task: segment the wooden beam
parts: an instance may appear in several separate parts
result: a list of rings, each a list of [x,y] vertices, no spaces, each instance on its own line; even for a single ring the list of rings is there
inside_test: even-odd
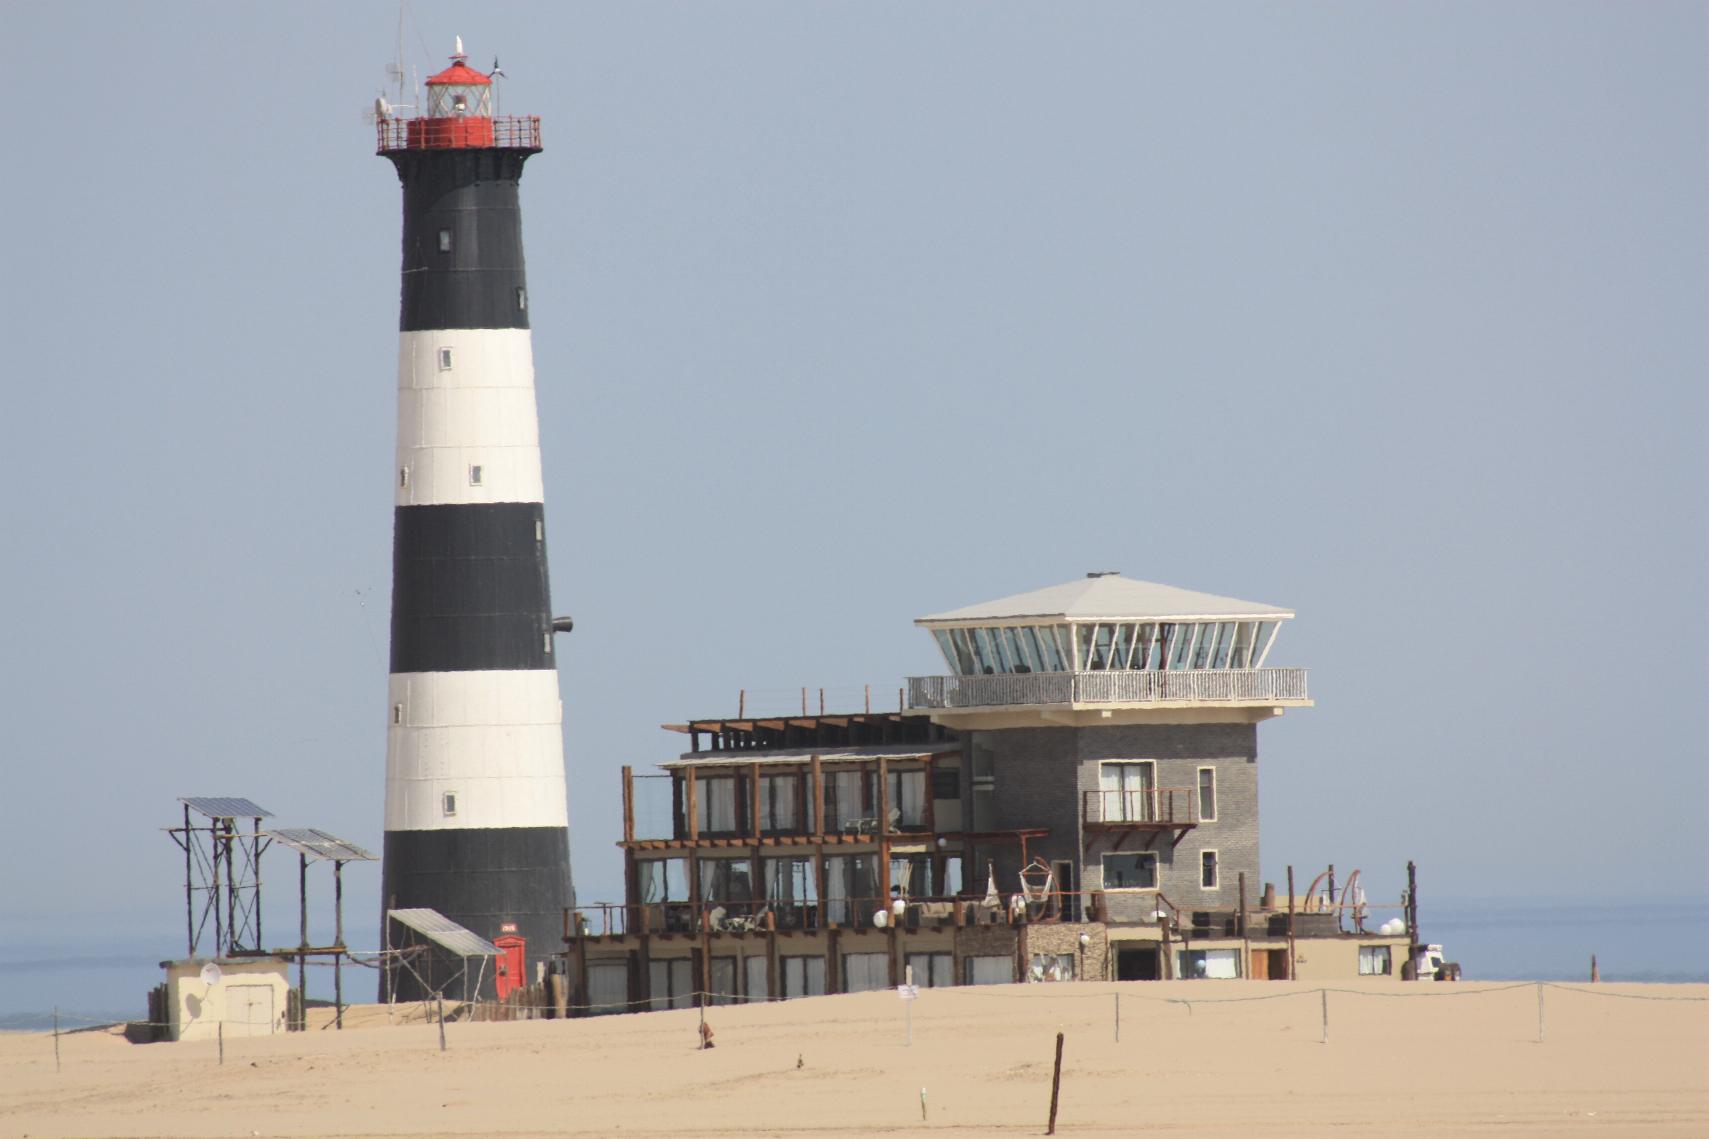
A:
[[[750,801],[750,824],[749,833],[756,842],[761,834],[761,785],[760,764],[756,762],[749,763]]]
[[[635,836],[634,829],[633,776],[632,766],[624,765],[621,770],[623,823],[623,841],[632,842]]]
[[[698,841],[699,835],[698,806],[698,793],[695,768],[691,766],[686,769],[686,825],[690,842]]]
[[[810,758],[811,790],[813,799],[814,813],[812,832],[817,837],[822,838],[825,832],[825,798],[821,758],[816,754]]]

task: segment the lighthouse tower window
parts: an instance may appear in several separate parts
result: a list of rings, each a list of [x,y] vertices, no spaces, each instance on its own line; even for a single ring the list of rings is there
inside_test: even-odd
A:
[[[445,792],[442,797],[442,809],[444,817],[455,817],[457,813],[457,796],[455,792]]]
[[[453,363],[453,356],[452,349],[448,347],[441,347],[438,351],[438,369],[441,371],[448,371],[452,369]]]
[[[437,245],[439,253],[449,253],[452,249],[452,231],[449,229],[440,229],[437,235]]]

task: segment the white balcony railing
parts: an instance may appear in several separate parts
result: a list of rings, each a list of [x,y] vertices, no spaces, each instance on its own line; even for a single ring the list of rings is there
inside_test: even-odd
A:
[[[916,677],[908,678],[908,706],[918,709],[944,709],[1030,705],[1133,705],[1183,703],[1259,704],[1308,700],[1305,668],[1276,668],[1272,669],[1155,671],[1131,670]]]

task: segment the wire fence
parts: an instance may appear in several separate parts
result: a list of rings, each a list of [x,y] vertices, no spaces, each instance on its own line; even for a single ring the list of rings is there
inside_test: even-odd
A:
[[[1119,1043],[1123,1000],[1185,1008],[1190,1015],[1197,1006],[1233,1005],[1317,998],[1321,1008],[1322,1043],[1329,1044],[1330,996],[1379,999],[1424,1000],[1440,997],[1480,997],[1533,989],[1537,998],[1536,1043],[1546,1042],[1546,990],[1618,1000],[1687,1004],[1709,1003],[1707,996],[1620,992],[1604,987],[1545,981],[1525,981],[1489,985],[1428,985],[1396,990],[1319,986],[1245,996],[1188,996],[1145,993],[1146,982],[1135,982],[1131,988],[1085,992],[1066,991],[1078,986],[1055,984],[1008,986],[966,985],[916,988],[899,986],[908,1005],[908,1041],[912,1042],[912,1004],[921,992],[958,997],[1055,1003],[1077,1001],[1104,1002],[1111,1010],[1115,1040]],[[703,1046],[710,1038],[704,1021],[708,1009],[726,1010],[739,1006],[762,1006],[802,999],[796,996],[775,1001],[732,992],[696,990],[665,997],[589,1003],[568,1003],[560,1008],[548,1002],[529,1005],[545,1019],[575,1019],[649,1011],[699,1011]],[[112,1021],[54,1010],[51,1037],[56,1070],[62,1065],[60,1042],[62,1037],[123,1027],[129,1031],[170,1029],[173,1024],[150,1020]],[[406,1018],[438,1026],[440,1051],[447,1049],[446,1023],[485,1019],[477,1011],[486,1006],[502,1006],[505,1002],[453,1001],[449,1014],[443,998],[406,1005]],[[204,1030],[212,1023],[220,1062],[224,1062],[225,1024],[243,1027],[245,1036],[274,1034],[252,1031],[260,1026],[249,1020],[200,1017],[193,1022]]]

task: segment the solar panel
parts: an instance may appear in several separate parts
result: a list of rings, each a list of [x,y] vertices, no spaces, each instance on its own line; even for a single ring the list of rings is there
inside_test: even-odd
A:
[[[388,910],[388,917],[421,934],[459,957],[497,956],[501,953],[496,946],[430,908]]]
[[[338,861],[376,861],[376,856],[362,848],[328,833],[314,828],[282,828],[265,832],[271,837],[282,844],[312,859]]]
[[[272,813],[248,799],[235,797],[183,797],[179,801],[192,809],[211,819],[227,819],[272,817]]]

